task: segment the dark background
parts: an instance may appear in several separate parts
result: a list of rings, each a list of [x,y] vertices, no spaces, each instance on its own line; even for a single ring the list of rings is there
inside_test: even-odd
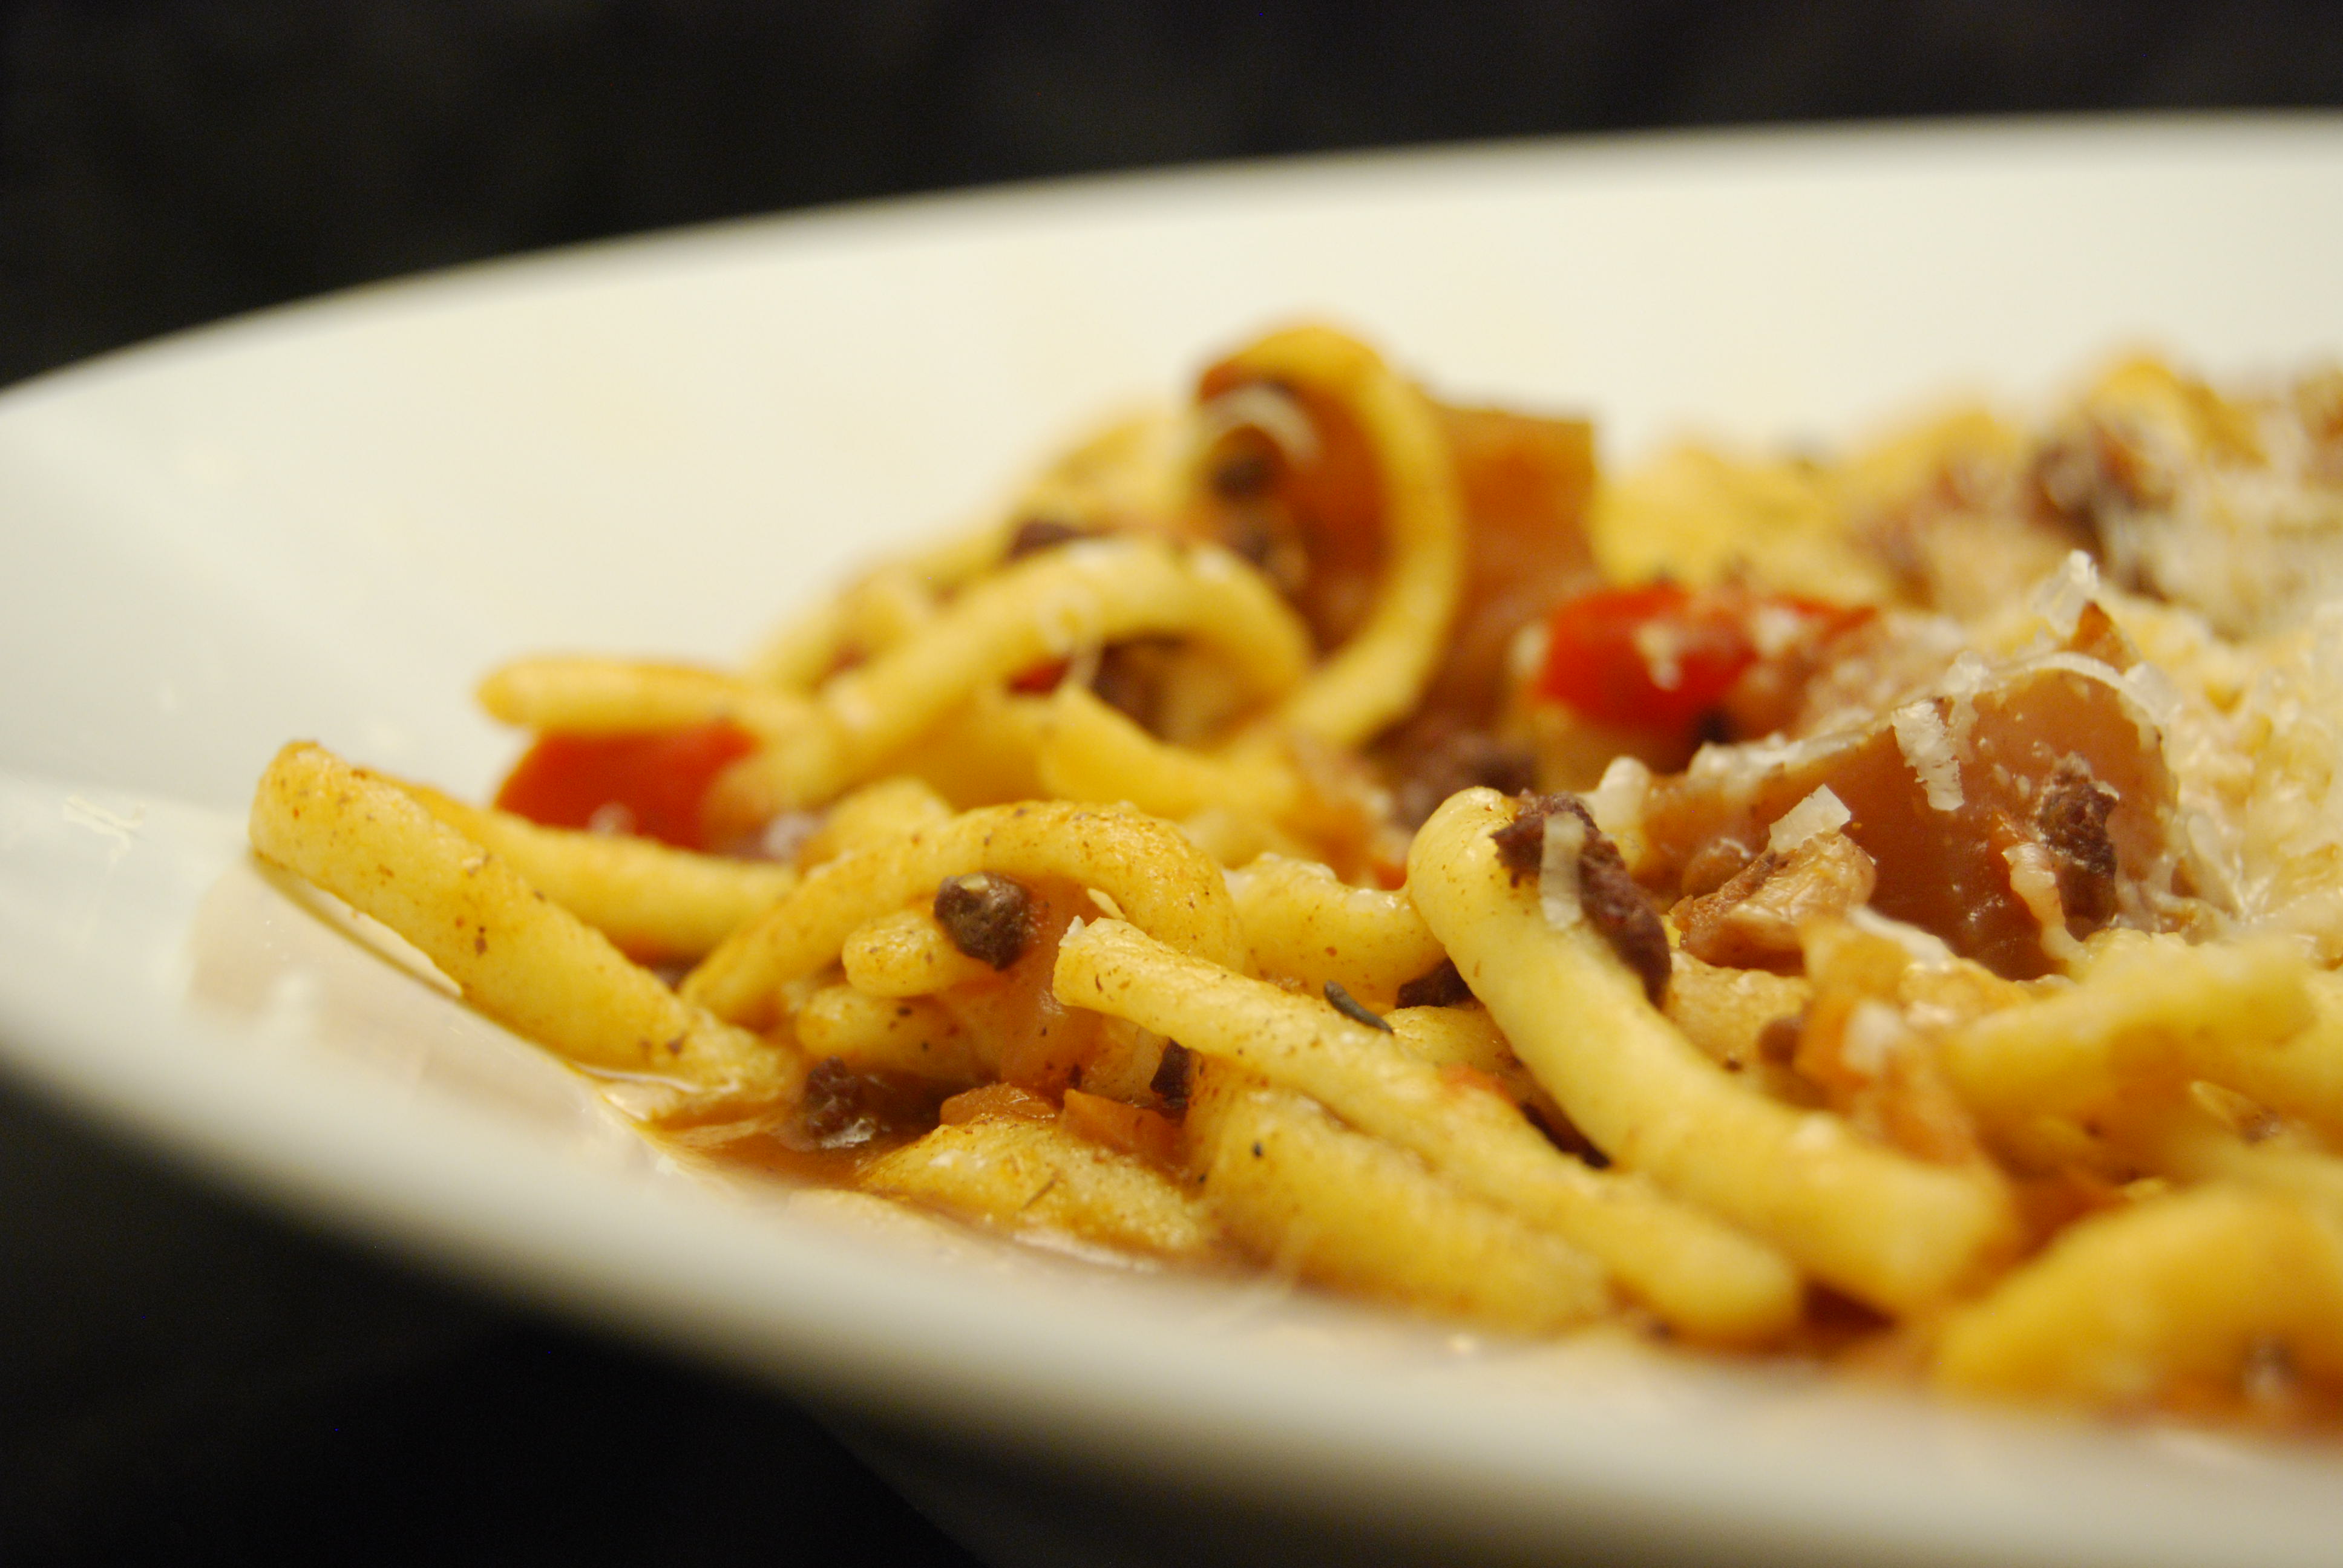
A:
[[[949,0],[756,5],[700,0],[220,0],[176,4],[0,0],[0,383],[175,328],[359,281],[598,236],[844,199],[1122,167],[1476,137],[1885,116],[2343,105],[2343,29],[2322,4],[1899,0],[1729,6],[1694,0],[1476,0],[1447,5],[1014,5]],[[792,1407],[758,1388],[587,1333],[242,1207],[0,1085],[0,1561],[125,1563],[327,1555],[356,1563],[968,1563]]]

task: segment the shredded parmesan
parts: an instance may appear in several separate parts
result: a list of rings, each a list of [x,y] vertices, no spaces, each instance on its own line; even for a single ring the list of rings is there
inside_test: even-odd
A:
[[[2056,868],[2046,845],[2028,839],[2010,847],[2002,856],[2010,868],[2010,889],[2025,905],[2040,928],[2040,943],[2046,955],[2060,965],[2082,956],[2083,945],[2066,930],[2064,903],[2058,889]]]
[[[1542,910],[1548,924],[1556,930],[1565,930],[1579,924],[1584,918],[1580,891],[1579,862],[1585,842],[1585,823],[1571,811],[1557,811],[1545,816],[1543,826],[1540,894]]]
[[[2178,687],[2164,670],[2145,660],[2119,675],[2116,685],[2161,729],[2169,729],[2180,712],[2185,699]]]
[[[1768,849],[1776,855],[1786,855],[1818,834],[1837,830],[1852,820],[1852,812],[1827,785],[1817,788],[1774,823],[1769,832]]]
[[[1206,447],[1226,432],[1244,427],[1257,429],[1271,439],[1294,464],[1304,467],[1315,459],[1320,447],[1316,429],[1309,416],[1290,394],[1265,383],[1252,381],[1215,397],[1198,411],[1199,447]]]
[[[2084,608],[2102,595],[2100,578],[2091,557],[2081,549],[2071,550],[2059,568],[2045,579],[2036,591],[2032,609],[2050,627],[2061,640],[2073,637]]]
[[[1933,700],[1922,700],[1895,710],[1891,722],[1903,758],[1924,786],[1929,808],[1948,813],[1960,809],[1966,802],[1957,759],[1949,733]]]
[[[1892,1057],[1907,1044],[1911,1035],[1901,1014],[1891,1004],[1867,998],[1858,1003],[1847,1018],[1840,1047],[1840,1060],[1847,1068],[1874,1080],[1885,1072]]]
[[[1653,618],[1636,625],[1631,641],[1654,687],[1663,691],[1674,691],[1681,686],[1683,678],[1682,658],[1685,639],[1683,630],[1662,618]]]
[[[1806,633],[1808,618],[1798,610],[1781,604],[1763,603],[1750,619],[1749,629],[1752,644],[1761,658],[1774,658],[1795,647]]]
[[[1954,661],[1937,689],[1947,701],[1946,725],[1956,757],[1966,751],[1977,718],[1976,699],[1991,686],[1992,677],[1990,667],[1976,651],[1965,649]]]
[[[1644,816],[1653,780],[1652,770],[1641,759],[1628,753],[1614,757],[1606,767],[1595,789],[1582,797],[1597,827],[1617,845],[1631,869],[1640,864],[1644,854]]]

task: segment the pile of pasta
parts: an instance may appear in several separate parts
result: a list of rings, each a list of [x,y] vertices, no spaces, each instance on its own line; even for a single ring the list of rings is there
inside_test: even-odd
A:
[[[1966,407],[1830,458],[1678,449],[1621,477],[1598,476],[1585,423],[1443,404],[1350,336],[1303,325],[1213,363],[1186,406],[1119,421],[1054,462],[980,527],[870,570],[730,670],[586,656],[525,658],[489,676],[479,700],[535,740],[490,808],[291,744],[261,779],[250,825],[256,850],[406,937],[482,1012],[591,1074],[615,1105],[672,1146],[797,1171],[1010,1232],[1141,1261],[1254,1271],[1522,1336],[1605,1323],[1702,1348],[1824,1359],[1988,1395],[2300,1423],[2328,1419],[2343,1373],[2343,376],[2224,395],[2150,358],[2121,363],[2054,416],[2025,424]]]

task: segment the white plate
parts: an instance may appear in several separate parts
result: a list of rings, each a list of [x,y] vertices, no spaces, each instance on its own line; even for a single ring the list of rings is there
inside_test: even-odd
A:
[[[162,343],[1,397],[0,1049],[9,1068],[267,1195],[589,1314],[713,1352],[861,1417],[1054,1466],[1064,1499],[1176,1483],[1251,1509],[1256,1544],[1324,1527],[1427,1553],[1924,1563],[2282,1563],[2331,1560],[2343,1523],[2338,1459],[2198,1434],[2048,1424],[1643,1355],[1596,1342],[1520,1351],[1250,1289],[1094,1270],[858,1222],[833,1204],[705,1186],[651,1158],[567,1076],[253,871],[241,850],[240,809],[272,749],[297,735],[465,790],[486,788],[512,748],[468,708],[469,682],[500,657],[552,646],[727,657],[860,557],[967,514],[1102,404],[1175,388],[1211,349],[1301,312],[1349,319],[1456,395],[1596,410],[1614,454],[1687,423],[1756,438],[1845,433],[1951,383],[2041,396],[2114,346],[2147,338],[2226,372],[2343,351],[2343,121],[2272,120],[1831,132],[1509,147],[1237,169],[882,206],[607,246],[347,296]]]

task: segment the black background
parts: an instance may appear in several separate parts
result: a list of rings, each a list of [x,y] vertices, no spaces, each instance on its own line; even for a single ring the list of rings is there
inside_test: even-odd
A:
[[[177,327],[364,280],[587,238],[844,199],[1111,168],[1463,138],[1856,117],[2343,105],[2343,32],[2325,5],[1809,0],[1799,5],[1727,5],[1692,0],[1472,0],[1449,5],[1014,5],[951,0],[751,5],[700,0],[223,0],[174,4],[0,0],[0,383]],[[585,1332],[244,1207],[0,1084],[0,1562],[176,1562],[319,1555],[357,1563],[966,1563],[962,1555],[785,1402],[754,1386]]]

